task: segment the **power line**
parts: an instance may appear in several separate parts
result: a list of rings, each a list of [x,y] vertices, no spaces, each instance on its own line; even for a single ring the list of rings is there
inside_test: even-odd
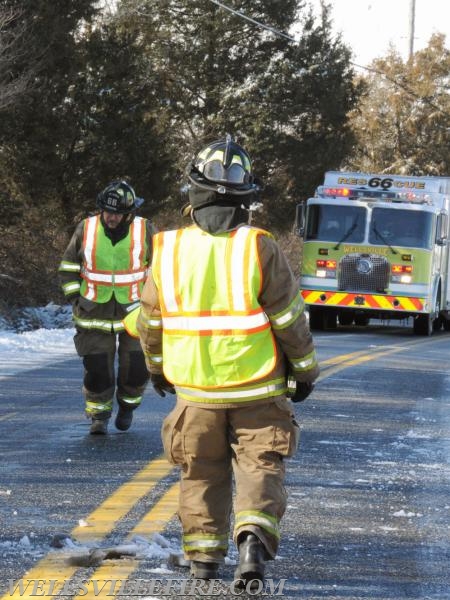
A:
[[[382,76],[384,78],[395,86],[402,89],[406,93],[412,97],[423,102],[446,116],[450,116],[450,114],[437,105],[432,102],[427,98],[419,95],[404,84],[393,78],[383,71],[375,68],[357,64],[356,62],[348,61],[350,65],[356,68],[361,69],[373,74]],[[270,32],[275,35],[286,39],[296,44],[299,42],[295,38],[273,27],[267,25],[255,19],[244,14],[242,11],[234,9],[231,7],[218,0],[209,0],[210,2],[242,19],[243,19],[261,28]],[[133,12],[144,17],[150,17],[153,16],[136,9],[135,8]]]
[[[285,38],[291,41],[296,42],[295,38],[284,33],[272,27],[266,25],[246,15],[240,11],[234,9],[216,0],[209,0],[214,4],[232,13],[241,18],[277,35]]]
[[[349,61],[350,65],[357,68],[362,69],[374,74],[383,76],[387,81],[400,88],[408,94],[413,97],[424,102],[436,110],[449,117],[450,115],[440,107],[436,105],[427,98],[425,98],[416,93],[405,85],[394,79],[381,70],[359,64]],[[236,10],[225,4],[217,0],[208,0],[223,9],[247,21],[276,35],[284,38],[295,43],[299,42],[293,37],[275,28],[266,25],[257,20],[247,16],[241,11]]]
[[[217,0],[208,0],[218,6],[231,13],[260,27],[286,39],[295,43],[299,43],[294,37],[287,34],[273,27],[268,26],[261,22],[246,15],[241,11],[236,10],[232,8]],[[366,67],[349,61],[349,64],[358,68],[369,70],[373,70],[369,67]]]

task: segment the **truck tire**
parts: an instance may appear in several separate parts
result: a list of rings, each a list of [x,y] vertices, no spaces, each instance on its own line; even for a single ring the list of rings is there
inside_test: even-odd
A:
[[[324,313],[322,307],[313,306],[309,306],[309,324],[311,330],[322,331],[324,328]]]
[[[433,332],[433,320],[430,314],[421,314],[414,318],[413,326],[413,330],[415,335],[427,336],[431,336]]]
[[[442,329],[443,325],[443,320],[441,316],[438,316],[433,322],[433,331],[439,331]]]
[[[324,329],[332,329],[332,330],[337,328],[337,314],[336,310],[328,308],[324,309],[324,315],[323,319],[324,323]]]
[[[355,325],[365,327],[369,324],[370,318],[370,317],[366,315],[359,314],[355,316]]]
[[[352,311],[351,311],[345,310],[347,311],[342,311],[338,313],[338,320],[340,325],[345,326],[349,326],[353,324],[354,319],[354,315]]]
[[[438,291],[438,296],[435,305],[435,311],[436,317],[433,321],[432,325],[433,327],[433,331],[438,331],[442,328],[443,320],[440,313],[440,287]]]

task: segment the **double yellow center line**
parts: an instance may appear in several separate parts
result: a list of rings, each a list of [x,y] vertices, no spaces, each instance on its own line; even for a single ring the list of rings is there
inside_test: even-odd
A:
[[[136,503],[151,491],[161,479],[169,474],[173,468],[164,457],[159,457],[148,464],[132,478],[113,493],[95,510],[86,518],[86,526],[78,526],[72,530],[71,537],[83,543],[94,542],[110,534],[118,522],[126,516]],[[51,552],[28,572],[22,582],[23,587],[17,586],[13,594],[7,593],[3,596],[3,600],[10,599],[35,600],[36,596],[56,596],[63,588],[65,583],[75,575],[79,567],[67,564],[67,556],[60,552]],[[169,489],[128,535],[129,541],[136,535],[149,535],[153,533],[162,532],[177,510],[178,494],[178,483],[172,484]],[[127,578],[137,567],[138,560],[121,561],[120,569],[114,565],[114,578]],[[107,565],[101,567],[90,577],[99,581],[107,579],[106,575],[111,573],[111,562]],[[94,597],[94,591],[89,590],[88,594],[83,594],[83,598]],[[101,592],[95,594],[96,599],[102,597]]]
[[[443,336],[438,338],[422,338],[414,340],[404,344],[392,346],[381,346],[370,351],[364,350],[354,352],[335,356],[320,362],[321,372],[317,381],[319,382],[338,372],[353,366],[381,358],[381,357],[405,351],[414,346],[440,342],[448,340],[448,336]]]
[[[79,525],[72,530],[71,537],[82,543],[90,543],[101,540],[113,532],[116,526],[144,496],[148,494],[161,480],[172,472],[173,466],[163,457],[159,457],[148,464],[126,483],[121,486],[90,514],[86,520],[86,526]],[[35,599],[36,595],[47,596],[55,596],[63,589],[64,583],[72,578],[80,568],[67,564],[67,554],[59,552],[51,552],[30,570],[22,581],[22,590],[18,585],[13,593],[6,593],[1,600],[28,600]],[[319,378],[319,382],[333,374],[349,367],[364,363],[385,356],[407,350],[412,346],[434,343],[447,339],[448,338],[428,338],[411,341],[405,344],[375,349],[369,352],[363,350],[336,356],[320,362],[322,372]],[[137,535],[148,536],[154,533],[161,533],[177,511],[179,487],[177,483],[172,484],[151,509],[128,534],[127,541]],[[114,572],[114,579],[125,579],[136,570],[139,564],[139,559],[127,559],[102,565],[90,576],[90,580],[101,582],[111,580],[111,568]],[[81,595],[85,600],[111,598],[110,590],[106,586],[103,591],[89,589]]]

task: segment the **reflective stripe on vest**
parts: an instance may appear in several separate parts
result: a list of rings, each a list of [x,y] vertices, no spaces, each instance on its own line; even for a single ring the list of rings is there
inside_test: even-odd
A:
[[[130,225],[127,236],[114,245],[106,235],[101,223],[100,214],[86,219],[84,231],[83,248],[84,261],[81,271],[83,282],[81,286],[81,295],[90,300],[100,303],[104,303],[110,300],[113,294],[119,303],[126,304],[139,300],[144,282],[147,276],[147,257],[145,220],[136,216]]]
[[[164,372],[167,378],[177,386],[177,392],[196,395],[195,389],[210,390],[218,389],[217,397],[211,397],[212,402],[225,402],[223,388],[245,385],[268,375],[275,368],[276,348],[269,320],[258,301],[262,280],[257,244],[257,235],[270,235],[261,230],[245,225],[230,233],[212,236],[193,226],[185,229],[158,233],[154,238],[153,276],[159,291],[163,326]],[[239,401],[239,394],[232,394],[231,401]]]
[[[223,388],[216,390],[209,390],[192,388],[177,386],[176,391],[179,398],[192,402],[215,404],[236,403],[234,404],[245,402],[278,396],[286,393],[287,390],[285,378],[279,378],[259,384],[253,384],[237,387],[239,388]]]

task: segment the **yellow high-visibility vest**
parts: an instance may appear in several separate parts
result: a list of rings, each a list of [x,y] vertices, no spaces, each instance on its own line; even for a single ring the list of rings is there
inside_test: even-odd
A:
[[[276,346],[269,319],[258,302],[262,284],[262,276],[257,245],[258,235],[271,235],[254,227],[242,226],[231,232],[212,236],[194,225],[184,229],[162,232],[153,237],[154,249],[152,272],[159,291],[163,329],[163,370],[168,380],[181,387],[208,389],[229,388],[256,381],[270,374],[276,364]]]
[[[148,270],[146,231],[145,219],[136,216],[130,225],[127,236],[114,245],[106,235],[100,219],[100,214],[86,219],[84,228],[83,247],[83,263],[81,269],[82,281],[80,291],[81,295],[88,299],[101,304],[109,301],[113,294],[119,303],[128,304],[139,300]]]

